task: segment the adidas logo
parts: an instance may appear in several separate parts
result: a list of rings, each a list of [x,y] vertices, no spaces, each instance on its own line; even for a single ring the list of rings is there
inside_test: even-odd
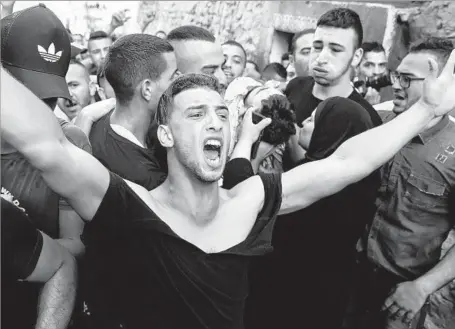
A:
[[[39,45],[37,47],[39,53],[41,57],[45,60],[49,62],[56,62],[60,59],[62,55],[62,51],[57,51],[59,52],[55,53],[55,46],[52,42],[49,46],[48,50],[47,50],[43,47]]]

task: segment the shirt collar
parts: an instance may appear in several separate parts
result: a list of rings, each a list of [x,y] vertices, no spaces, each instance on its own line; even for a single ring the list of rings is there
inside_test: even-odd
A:
[[[424,144],[428,142],[441,131],[449,124],[449,119],[448,115],[445,115],[442,119],[442,120],[432,127],[424,131],[417,136],[421,139],[419,140]]]

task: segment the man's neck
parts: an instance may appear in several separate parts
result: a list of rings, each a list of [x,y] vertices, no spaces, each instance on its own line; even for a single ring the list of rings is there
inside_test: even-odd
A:
[[[348,98],[351,94],[353,92],[353,88],[349,79],[349,74],[345,74],[345,75],[341,77],[338,81],[328,86],[324,86],[319,84],[315,82],[312,93],[315,97],[319,99],[324,100],[331,97],[343,97]]]
[[[168,176],[165,182],[159,187],[166,194],[167,204],[189,218],[197,225],[202,227],[210,223],[215,217],[220,203],[218,182],[208,183],[202,182],[198,179],[179,164],[173,165],[169,165]]]
[[[146,138],[147,134],[151,121],[152,114],[150,110],[144,106],[144,104],[134,100],[127,105],[123,105],[118,102],[110,118],[110,123],[118,125],[126,129],[132,133],[142,145],[146,145]]]

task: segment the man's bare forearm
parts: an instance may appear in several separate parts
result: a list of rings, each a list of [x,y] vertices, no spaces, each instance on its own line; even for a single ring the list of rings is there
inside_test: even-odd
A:
[[[283,174],[283,200],[280,215],[301,209],[322,198],[331,195],[352,184],[366,177],[390,159],[415,136],[424,129],[434,116],[431,110],[418,103],[409,110],[388,123],[365,132],[350,139],[344,143],[329,157],[323,160],[303,164]]]
[[[35,329],[65,329],[68,325],[74,308],[76,296],[77,282],[77,267],[75,259],[67,252],[66,256],[60,268],[55,273],[50,280],[45,283],[40,295],[38,307],[38,317]]]
[[[82,242],[80,238],[75,237],[73,238],[61,238],[56,240],[59,244],[68,250],[74,257],[78,258],[82,257],[85,253],[85,246]]]
[[[427,125],[434,117],[431,110],[427,108],[423,103],[418,102],[407,111],[401,114],[393,120],[379,127],[367,131],[350,139],[341,145],[335,152],[333,156],[344,160],[348,160],[359,163],[365,163],[367,166],[362,166],[368,171],[360,174],[359,178],[362,178],[378,168],[397,153],[414,137],[424,130]],[[347,170],[351,170],[348,166]]]
[[[432,294],[451,281],[455,280],[455,246],[452,246],[445,256],[440,260],[438,264],[425,274],[415,280],[428,294]]]
[[[51,109],[43,102],[38,100],[34,94],[13,77],[2,67],[1,70],[1,78],[2,82],[1,89],[1,109],[2,137],[19,152],[25,155],[30,162],[39,169],[42,169],[38,166],[44,161],[49,160],[46,154],[42,154],[41,150],[35,148],[36,145],[62,142],[66,140],[61,128]]]

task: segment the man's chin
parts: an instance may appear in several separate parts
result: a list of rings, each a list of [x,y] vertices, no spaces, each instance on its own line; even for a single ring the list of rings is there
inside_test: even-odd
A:
[[[314,79],[316,83],[322,86],[329,86],[330,84],[330,82],[325,78],[314,76]]]

